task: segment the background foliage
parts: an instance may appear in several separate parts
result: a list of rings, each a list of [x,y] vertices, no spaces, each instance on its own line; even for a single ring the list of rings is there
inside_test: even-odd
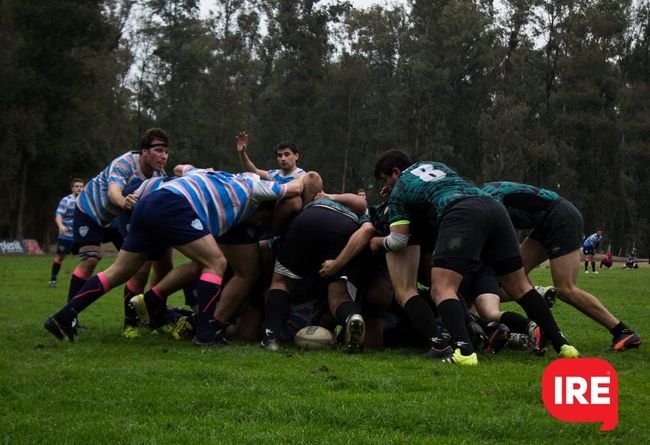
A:
[[[274,166],[272,147],[281,139],[295,140],[301,148],[301,166],[321,172],[330,191],[373,189],[372,166],[379,153],[388,148],[405,148],[418,158],[443,161],[474,181],[512,179],[550,188],[574,202],[584,215],[587,234],[602,226],[615,254],[626,254],[635,245],[643,257],[650,251],[648,173],[650,162],[650,5],[630,0],[503,0],[498,8],[489,0],[410,1],[406,7],[393,6],[356,10],[348,3],[301,0],[213,0],[209,17],[200,15],[198,0],[5,0],[0,3],[0,188],[0,237],[32,237],[46,243],[54,237],[53,210],[74,176],[91,178],[114,157],[135,146],[140,132],[153,125],[167,129],[173,141],[170,163],[185,162],[227,170],[239,170],[233,142],[236,132],[247,128],[251,135],[251,156],[260,167]]]

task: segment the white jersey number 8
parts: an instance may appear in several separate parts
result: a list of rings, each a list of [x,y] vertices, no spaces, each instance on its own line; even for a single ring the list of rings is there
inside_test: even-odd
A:
[[[435,168],[431,165],[425,164],[413,169],[410,173],[416,176],[423,181],[428,182],[440,180],[446,176],[446,172]]]

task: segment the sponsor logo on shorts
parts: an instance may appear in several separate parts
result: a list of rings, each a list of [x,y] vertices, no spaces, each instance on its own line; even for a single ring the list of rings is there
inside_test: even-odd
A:
[[[194,219],[191,224],[192,227],[198,230],[203,230],[203,225],[201,221],[197,218],[198,219]]]
[[[87,226],[82,226],[80,227],[79,228],[79,234],[83,237],[84,237],[88,234],[89,230],[89,227]]]

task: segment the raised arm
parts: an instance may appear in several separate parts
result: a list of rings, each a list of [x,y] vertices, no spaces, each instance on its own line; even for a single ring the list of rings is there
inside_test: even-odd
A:
[[[324,198],[328,198],[341,204],[342,204],[351,210],[359,216],[363,216],[366,212],[367,208],[367,202],[365,198],[356,194],[349,193],[337,194],[330,194],[322,192],[317,195],[314,199]]]
[[[247,155],[246,150],[249,140],[249,135],[245,131],[240,133],[236,137],[236,147],[238,154],[243,170],[257,174],[262,179],[267,180],[271,180],[271,179],[267,171],[261,170],[256,167]]]

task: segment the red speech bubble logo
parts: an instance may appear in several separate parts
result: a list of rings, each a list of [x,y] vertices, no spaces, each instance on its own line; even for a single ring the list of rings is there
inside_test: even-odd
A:
[[[618,380],[616,371],[610,363],[605,360],[596,358],[581,358],[579,359],[559,359],[552,362],[545,370],[542,377],[542,399],[545,407],[550,414],[557,419],[566,422],[601,422],[600,431],[612,431],[618,424]]]

